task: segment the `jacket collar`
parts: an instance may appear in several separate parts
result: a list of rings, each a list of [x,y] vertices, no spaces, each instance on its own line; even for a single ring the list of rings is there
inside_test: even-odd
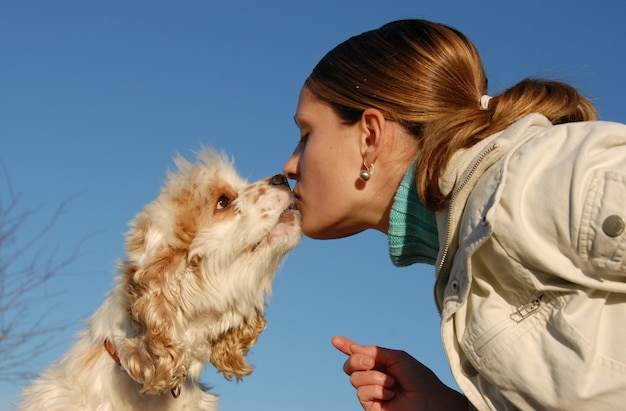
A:
[[[451,264],[458,247],[458,236],[460,221],[470,194],[482,175],[493,165],[501,159],[516,146],[526,141],[532,127],[551,127],[552,123],[543,115],[535,113],[526,116],[514,123],[505,130],[487,137],[470,148],[460,150],[451,157],[448,167],[440,180],[440,185],[443,192],[452,193],[446,212],[437,212],[437,226],[439,234],[439,253],[437,259],[436,271],[437,279],[435,287],[435,297],[440,312],[443,305],[443,297],[450,273]]]

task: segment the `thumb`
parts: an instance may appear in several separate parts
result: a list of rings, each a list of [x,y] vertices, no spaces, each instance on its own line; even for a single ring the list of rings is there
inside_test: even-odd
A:
[[[353,347],[361,347],[350,339],[340,336],[334,336],[331,341],[332,345],[338,350],[347,355],[353,355]]]
[[[385,355],[384,351],[392,351],[387,349],[372,345],[368,346],[364,346],[357,344],[351,342],[350,349],[352,354],[361,354],[372,357],[372,358],[376,358],[382,355]]]

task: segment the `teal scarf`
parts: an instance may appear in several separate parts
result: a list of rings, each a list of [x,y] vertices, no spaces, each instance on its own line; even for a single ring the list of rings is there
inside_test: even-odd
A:
[[[434,265],[437,258],[439,247],[435,213],[425,208],[418,196],[415,177],[415,165],[413,164],[407,171],[396,193],[390,215],[388,238],[390,259],[395,266],[402,267],[417,263],[426,263]]]

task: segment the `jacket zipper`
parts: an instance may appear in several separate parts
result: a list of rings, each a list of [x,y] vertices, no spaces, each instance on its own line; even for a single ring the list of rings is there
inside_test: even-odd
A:
[[[516,322],[519,323],[533,314],[538,310],[541,305],[543,301],[544,295],[540,294],[530,299],[528,303],[521,305],[517,307],[515,312],[510,315],[510,318]]]
[[[498,147],[498,143],[494,143],[483,151],[475,162],[467,175],[461,184],[456,189],[451,197],[448,209],[450,210],[446,237],[445,247],[442,253],[442,257],[437,269],[437,274],[439,275],[444,267],[447,256],[450,250],[453,229],[452,224],[452,211],[454,208],[454,204],[458,194],[464,187],[467,184],[482,161],[489,153]],[[437,295],[435,295],[435,301],[440,315],[442,311],[442,307],[439,306]],[[435,293],[437,291],[435,286]]]

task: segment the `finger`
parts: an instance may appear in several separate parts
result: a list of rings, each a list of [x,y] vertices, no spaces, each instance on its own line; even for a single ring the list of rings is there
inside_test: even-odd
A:
[[[360,354],[375,358],[378,357],[379,350],[387,350],[377,346],[365,346],[353,343],[349,347],[351,354]]]
[[[345,361],[343,369],[346,374],[350,375],[355,372],[362,371],[368,371],[373,369],[376,365],[374,358],[370,356],[362,354],[353,354]]]
[[[377,369],[382,371],[386,370],[386,364],[378,360],[380,347],[374,346],[362,346],[358,344],[352,344],[348,349],[353,353],[344,365],[344,371],[347,373],[351,373],[357,371]]]
[[[372,386],[376,385],[385,388],[391,388],[395,385],[395,380],[392,376],[380,371],[374,370],[369,371],[362,371],[354,372],[350,377],[350,381],[352,385],[356,388],[363,386]]]
[[[374,346],[366,346],[352,345],[351,349],[353,356],[362,355],[370,357],[374,359],[376,364],[376,369],[391,370],[396,366],[406,361],[411,358],[405,351],[395,350]]]
[[[351,347],[353,346],[357,346],[359,345],[350,340],[344,337],[340,336],[336,336],[332,338],[331,342],[334,347],[340,351],[347,355],[351,355],[352,354]]]
[[[357,397],[361,403],[366,403],[391,400],[395,396],[395,392],[388,388],[375,385],[368,385],[368,386],[357,387]]]

